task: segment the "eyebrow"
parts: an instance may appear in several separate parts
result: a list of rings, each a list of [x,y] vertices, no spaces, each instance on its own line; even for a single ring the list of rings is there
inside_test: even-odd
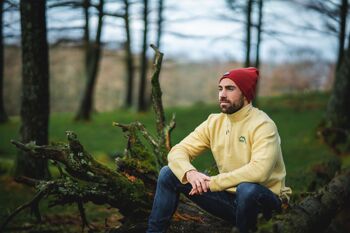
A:
[[[236,88],[236,86],[232,85],[225,85],[227,86],[218,85],[219,88],[227,88],[231,87]]]

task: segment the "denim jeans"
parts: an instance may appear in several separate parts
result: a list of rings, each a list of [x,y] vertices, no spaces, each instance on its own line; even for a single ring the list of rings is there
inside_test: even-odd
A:
[[[215,192],[207,192],[200,195],[189,196],[188,194],[192,188],[191,184],[182,184],[173,173],[167,165],[160,170],[152,210],[148,222],[148,226],[147,233],[162,233],[166,231],[170,224],[171,219],[177,207],[180,193],[182,193],[204,210],[216,216],[228,221],[234,225],[243,233],[248,232],[256,227],[257,217],[258,213],[263,213],[264,217],[268,219],[272,216],[272,211],[280,211],[281,203],[277,196],[264,186],[254,183],[240,183],[237,187],[236,193],[230,193],[225,191]]]

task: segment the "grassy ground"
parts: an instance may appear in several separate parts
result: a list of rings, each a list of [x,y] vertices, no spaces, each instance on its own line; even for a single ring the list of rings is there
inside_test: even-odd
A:
[[[316,163],[331,158],[333,154],[316,137],[315,130],[323,115],[328,98],[327,94],[314,93],[310,94],[263,98],[259,99],[259,105],[277,124],[282,141],[282,148],[287,171],[287,185],[292,187],[295,192],[304,192],[308,181],[307,176],[311,166]],[[112,122],[128,123],[137,120],[144,123],[154,134],[154,113],[141,114],[123,110],[112,112],[95,114],[92,122],[84,123],[72,122],[73,114],[69,113],[52,114],[50,121],[50,141],[65,141],[65,130],[71,130],[75,131],[86,148],[100,161],[113,168],[113,155],[122,152],[125,146],[126,142],[120,129],[112,126]],[[0,126],[0,175],[0,184],[0,222],[7,213],[33,196],[33,192],[22,186],[12,181],[9,175],[17,150],[9,143],[10,139],[18,139],[19,117],[13,117],[9,123]],[[176,128],[173,132],[172,139],[173,144],[178,142],[191,131],[211,113],[219,111],[216,106],[208,106],[200,102],[191,107],[166,109],[168,120],[172,113],[176,113]],[[65,224],[80,225],[76,207],[57,207],[50,209],[46,208],[46,203],[42,203],[42,210],[49,222],[53,223],[64,216],[73,215],[68,219],[72,222]],[[104,223],[102,219],[117,215],[114,211],[103,207],[88,205],[88,217],[98,225]],[[212,166],[213,162],[209,151],[195,160],[195,165],[202,169]],[[24,213],[14,222],[22,227],[33,223],[32,219],[28,218],[28,213]],[[111,225],[116,222],[118,217],[110,218]],[[63,224],[53,224],[59,231]]]

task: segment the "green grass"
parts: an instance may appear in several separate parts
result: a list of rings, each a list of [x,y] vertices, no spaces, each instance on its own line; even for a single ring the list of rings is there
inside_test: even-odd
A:
[[[310,93],[308,94],[263,98],[259,99],[259,107],[267,113],[276,123],[282,140],[282,148],[287,171],[287,185],[292,187],[294,192],[300,192],[305,191],[307,181],[306,176],[311,166],[332,157],[331,151],[316,138],[316,129],[323,116],[326,106],[328,95],[321,93]],[[112,126],[112,122],[127,123],[137,120],[145,124],[151,133],[155,134],[155,124],[153,111],[141,114],[125,110],[94,114],[92,122],[73,122],[73,113],[54,113],[50,119],[50,141],[65,141],[65,130],[75,131],[84,145],[97,159],[111,167],[115,166],[111,155],[124,151],[126,140],[123,135],[121,129]],[[166,109],[166,115],[169,120],[172,114],[176,112],[176,126],[172,135],[172,143],[176,144],[187,135],[211,113],[218,112],[218,107],[201,103],[198,103],[190,107],[179,107]],[[18,133],[20,125],[19,117],[12,117],[9,122],[0,126],[0,175],[6,173],[13,165],[13,161],[17,152],[14,146],[10,143],[10,139],[18,139]],[[6,213],[25,201],[29,200],[33,192],[25,192],[23,187],[12,186],[8,181],[5,186],[0,187],[0,202],[1,214]],[[214,163],[209,150],[193,162],[200,169],[211,167]],[[60,212],[65,213],[77,212],[75,207],[65,208],[61,207]],[[22,220],[28,221],[25,215],[21,215]],[[350,159],[345,159],[345,164],[350,164]],[[95,216],[107,214],[102,211]],[[9,176],[3,175],[4,179]],[[97,208],[92,206],[90,208]]]

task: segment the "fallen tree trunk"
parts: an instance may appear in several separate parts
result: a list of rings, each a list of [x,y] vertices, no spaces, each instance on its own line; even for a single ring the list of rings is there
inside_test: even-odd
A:
[[[333,219],[337,214],[340,211],[349,203],[350,197],[350,169],[345,170],[339,175],[335,177],[325,186],[315,193],[307,197],[298,204],[289,209],[286,213],[274,217],[270,223],[260,229],[260,233],[266,232],[281,233],[303,233],[322,232],[326,232],[327,228]]]

